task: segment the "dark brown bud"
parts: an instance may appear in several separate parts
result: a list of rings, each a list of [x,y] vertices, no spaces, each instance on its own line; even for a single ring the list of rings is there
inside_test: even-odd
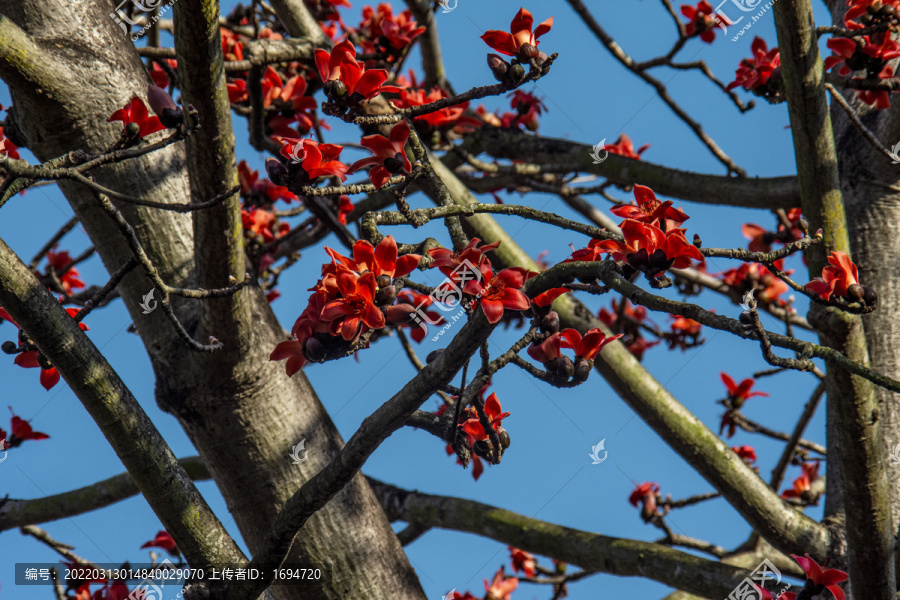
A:
[[[426,357],[426,363],[430,363],[437,359],[444,351],[444,349],[438,349],[429,353]]]
[[[405,162],[402,155],[398,153],[396,156],[385,159],[383,165],[390,173],[394,174],[405,173]]]
[[[375,296],[374,301],[377,306],[381,306],[392,305],[396,299],[397,291],[396,286],[388,285],[379,289]]]
[[[695,233],[693,237],[693,245],[698,249],[702,247],[702,241],[699,235]]]
[[[13,342],[8,340],[3,342],[0,346],[0,350],[1,350],[6,354],[16,354],[18,349],[17,345]]]
[[[559,315],[554,311],[552,311],[542,319],[540,325],[540,330],[542,333],[553,334],[559,331],[560,326]]]
[[[864,292],[863,287],[859,284],[853,284],[847,287],[847,297],[852,301],[857,301],[862,302],[863,300]]]
[[[566,380],[567,380],[573,376],[575,371],[575,367],[572,359],[567,356],[563,356],[559,361],[556,372],[558,376]]]
[[[863,299],[866,305],[866,306],[873,307],[877,305],[878,300],[877,293],[872,289],[868,287],[863,285]]]
[[[270,180],[277,185],[283,185],[288,174],[286,167],[277,159],[270,157],[266,159],[265,164],[266,171]]]
[[[520,64],[515,64],[510,67],[508,71],[507,78],[507,82],[515,84],[522,80],[525,76],[525,71],[524,67]]]
[[[152,110],[159,118],[161,123],[168,128],[174,128],[180,125],[184,119],[182,111],[175,103],[166,91],[154,85],[148,86],[148,102]]]
[[[473,452],[482,458],[486,458],[487,459],[490,455],[492,447],[488,441],[476,441],[473,445]]]
[[[387,287],[391,285],[391,276],[384,274],[377,276],[376,281],[378,288],[383,288]]]
[[[320,362],[324,360],[326,356],[325,348],[321,342],[313,337],[306,340],[304,347],[304,353],[308,360],[315,362]]]
[[[502,81],[506,78],[510,65],[510,64],[497,54],[489,53],[487,56],[487,63],[497,81]]]
[[[537,58],[539,54],[539,50],[536,46],[529,43],[525,43],[520,47],[519,52],[519,56],[525,60]]]
[[[345,84],[340,80],[335,79],[327,82],[324,86],[324,91],[329,98],[336,99],[343,98],[348,93]]]
[[[500,441],[501,446],[505,449],[509,447],[511,442],[509,434],[502,426],[498,426],[496,430]]]
[[[587,380],[590,374],[592,366],[592,362],[582,357],[577,357],[577,358],[574,364],[574,379],[577,381],[582,382]]]

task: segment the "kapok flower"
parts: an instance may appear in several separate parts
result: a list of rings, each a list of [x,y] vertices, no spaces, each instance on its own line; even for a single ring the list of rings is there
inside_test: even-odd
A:
[[[371,243],[365,240],[359,240],[352,247],[353,258],[346,257],[327,247],[326,251],[332,258],[335,265],[339,263],[348,268],[359,273],[370,272],[377,277],[386,276],[392,280],[410,274],[417,266],[422,256],[414,254],[408,254],[398,257],[398,247],[392,235],[383,238],[379,244],[373,247]]]
[[[315,50],[315,60],[320,77],[325,84],[325,92],[332,101],[346,101],[353,106],[385,92],[397,93],[400,89],[395,86],[387,86],[381,85],[390,77],[385,69],[367,69],[356,60],[356,49],[351,41],[346,40],[334,46],[331,53],[321,49]]]
[[[369,179],[379,189],[388,182],[394,174],[410,174],[412,166],[405,153],[404,149],[410,133],[409,126],[407,120],[402,120],[392,127],[389,138],[376,134],[363,137],[360,144],[375,154],[374,156],[356,161],[350,168],[351,173],[355,172],[364,167],[373,165],[369,172]]]
[[[492,428],[498,432],[502,424],[502,420],[510,416],[511,412],[503,412],[501,405],[496,393],[492,393],[484,402],[484,411]],[[484,429],[478,417],[474,416],[463,423],[461,427],[464,432],[472,437],[476,441],[484,441],[489,439],[489,435]]]
[[[737,409],[741,408],[746,400],[753,397],[769,397],[768,393],[757,391],[750,391],[756,382],[753,378],[747,378],[741,381],[739,385],[725,372],[721,372],[720,376],[728,391],[728,398],[731,403],[731,407]]]
[[[477,296],[479,303],[490,324],[498,323],[503,316],[504,309],[517,310],[527,310],[530,306],[530,300],[521,290],[528,272],[518,268],[507,268],[495,275],[488,261],[481,263],[480,269],[483,279],[479,282],[476,278],[468,281],[463,289],[467,293]]]
[[[685,25],[685,32],[688,37],[698,35],[705,43],[712,43],[715,38],[715,28],[720,26],[729,24],[721,15],[715,12],[713,8],[707,0],[702,0],[695,6],[681,4],[681,13],[690,20]]]
[[[817,499],[811,496],[812,485],[819,477],[818,471],[819,469],[819,462],[805,462],[801,464],[802,474],[792,481],[792,488],[781,493],[781,498],[804,498],[813,502]]]
[[[11,407],[8,408],[12,414],[10,426],[11,428],[11,435],[7,438],[5,433],[0,428],[0,439],[5,439],[5,448],[17,447],[27,440],[38,440],[49,439],[50,436],[44,433],[34,431],[28,421],[22,419],[14,414]]]
[[[5,137],[2,126],[0,128],[0,156],[4,156],[15,159],[19,159],[18,147]]]
[[[404,303],[416,308],[419,313],[424,315],[425,318],[421,320],[416,324],[412,323],[402,323],[398,325],[401,327],[410,327],[410,335],[415,342],[419,343],[424,339],[427,332],[426,322],[433,325],[442,325],[446,322],[438,312],[426,309],[434,305],[435,300],[433,296],[422,294],[413,290],[404,290],[397,295],[398,304]]]
[[[349,166],[337,160],[344,146],[332,144],[320,144],[311,139],[303,139],[281,138],[283,145],[280,152],[283,157],[290,159],[292,165],[300,164],[297,173],[302,173],[300,184],[305,185],[322,176],[335,176],[345,181]]]
[[[629,497],[629,502],[636,508],[640,502],[642,506],[641,515],[646,522],[657,513],[657,495],[660,490],[659,484],[654,482],[645,482],[636,486]]]
[[[650,147],[650,144],[645,144],[635,151],[634,144],[628,135],[621,133],[616,142],[612,144],[606,144],[603,148],[611,153],[636,160],[641,160],[641,154]]]
[[[433,248],[428,251],[432,261],[428,268],[438,268],[446,277],[458,277],[454,274],[460,267],[479,268],[483,261],[487,260],[484,254],[499,247],[500,241],[478,247],[482,240],[473,237],[465,247],[458,252],[445,248]]]
[[[154,539],[142,544],[141,549],[155,547],[163,549],[173,556],[178,556],[180,553],[174,540],[168,532],[164,530],[160,530],[156,535]]]
[[[48,266],[48,275],[51,268],[58,278],[65,294],[69,294],[75,289],[85,288],[85,284],[79,277],[79,271],[72,266],[73,261],[68,251],[56,251],[57,245],[46,254]]]
[[[28,350],[30,351],[19,352],[14,360],[15,365],[25,368],[40,368],[41,371],[39,379],[42,386],[47,390],[51,389],[59,382],[61,377],[58,371],[42,356],[38,350]],[[18,324],[14,321],[4,309],[0,308],[0,321],[6,320],[21,329]],[[73,308],[67,308],[66,311],[70,317],[74,317],[79,311],[79,309]],[[79,323],[79,326],[82,331],[86,331],[90,328],[83,323]]]
[[[679,209],[674,209],[672,201],[659,201],[651,188],[641,185],[634,185],[634,195],[638,206],[627,204],[615,206],[610,209],[612,213],[620,217],[658,226],[665,231],[680,225],[690,217]]]
[[[837,251],[832,251],[828,259],[829,265],[823,269],[822,276],[814,279],[805,285],[807,289],[817,294],[822,299],[827,301],[835,296],[856,300],[864,300],[866,288],[859,284],[857,267],[845,252]],[[863,303],[868,304],[868,300]]]
[[[278,200],[283,200],[287,202],[298,200],[297,196],[291,192],[285,187],[275,184],[269,180],[264,178],[260,180],[258,171],[251,170],[247,162],[242,160],[238,165],[238,177],[241,188],[241,195],[264,201],[269,203],[273,203]]]
[[[358,29],[365,39],[362,43],[364,51],[388,50],[395,51],[402,51],[411,44],[413,40],[426,30],[426,26],[419,26],[408,8],[395,17],[391,5],[387,3],[380,3],[376,9],[370,6],[364,6],[362,14],[363,19]],[[377,49],[372,40],[378,44]],[[387,42],[386,46],[382,41]]]
[[[413,119],[419,128],[423,123],[432,128],[451,128],[461,125],[476,127],[482,125],[482,121],[473,117],[466,116],[465,113],[469,105],[468,101],[450,107],[446,107],[433,112],[417,116]],[[449,97],[446,91],[438,87],[434,87],[427,95],[425,89],[409,89],[401,90],[399,99],[392,102],[399,108],[410,108],[432,103],[445,98]]]
[[[777,47],[769,50],[765,41],[761,37],[756,37],[750,46],[753,56],[742,60],[736,72],[735,80],[727,86],[726,91],[739,86],[764,96],[772,91],[768,89],[768,82],[774,71],[780,68],[780,55]]]
[[[511,22],[510,33],[497,30],[490,30],[481,36],[482,40],[499,53],[510,56],[515,56],[524,62],[531,58],[537,57],[538,53],[539,38],[551,30],[553,23],[553,16],[542,22],[532,33],[533,19],[532,13],[522,7]]]
[[[116,111],[108,118],[107,122],[120,121],[126,126],[132,123],[139,125],[139,137],[144,137],[158,131],[166,129],[157,116],[150,116],[147,107],[142,99],[136,96],[124,107]]]
[[[484,581],[486,592],[486,598],[493,600],[511,600],[511,593],[516,590],[519,580],[515,577],[506,578],[503,566],[497,572],[489,585],[487,580]]]
[[[740,458],[745,462],[752,465],[757,459],[757,454],[756,456],[755,450],[752,446],[745,445],[741,446],[736,446],[731,448],[738,456]]]
[[[607,338],[599,328],[588,330],[583,337],[574,329],[565,329],[560,332],[562,339],[561,346],[575,351],[577,357],[592,361],[606,345],[622,337],[622,333]]]
[[[670,350],[678,347],[683,351],[690,347],[696,346],[702,343],[704,339],[698,339],[702,328],[702,324],[686,317],[670,314],[670,318],[674,321],[670,324],[671,331],[664,334],[664,337],[667,342]]]
[[[837,584],[848,579],[848,574],[842,570],[836,569],[825,569],[820,565],[806,553],[803,557],[793,554],[790,555],[801,567],[807,575],[807,588],[812,588],[810,597],[816,596],[821,593],[826,589],[831,592],[836,600],[845,600],[845,595],[843,591]]]
[[[377,287],[374,274],[370,272],[360,275],[344,267],[338,267],[335,278],[342,297],[329,302],[322,310],[321,319],[330,324],[330,330],[334,336],[339,333],[345,341],[355,340],[370,329],[379,329],[385,326],[385,316],[373,302]]]
[[[685,268],[691,265],[691,260],[704,261],[703,256],[695,246],[687,242],[681,230],[663,231],[658,227],[630,219],[626,219],[621,226],[624,242],[616,240],[602,240],[593,245],[597,248],[612,255],[614,260],[626,262],[634,268],[644,272],[649,278],[657,277],[669,268]]]
[[[536,572],[537,563],[534,555],[512,546],[508,546],[510,553],[511,562],[514,572],[522,572],[527,577],[533,577]]]

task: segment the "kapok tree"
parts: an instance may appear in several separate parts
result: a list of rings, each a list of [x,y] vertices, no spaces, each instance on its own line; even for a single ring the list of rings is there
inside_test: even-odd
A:
[[[537,24],[522,7],[508,29],[485,31],[485,85],[455,94],[442,64],[435,13],[450,3],[412,0],[396,15],[389,4],[366,8],[356,28],[341,18],[347,0],[254,2],[222,17],[217,1],[179,0],[165,18],[159,2],[115,7],[108,3],[0,0],[0,73],[12,96],[0,137],[0,208],[39,182],[58,184],[76,215],[28,263],[0,239],[0,302],[10,366],[39,368],[43,388],[69,384],[118,455],[129,474],[69,495],[3,502],[0,530],[17,527],[59,549],[70,564],[88,564],[35,525],[88,511],[141,492],[166,528],[146,545],[181,555],[193,569],[237,564],[260,569],[266,576],[254,581],[189,581],[185,598],[424,598],[402,546],[434,526],[470,532],[510,545],[511,571],[497,570],[482,592],[454,592],[452,598],[510,599],[521,580],[547,582],[553,598],[563,597],[568,583],[595,573],[648,577],[678,589],[670,598],[726,597],[764,557],[800,582],[785,599],[823,596],[890,599],[896,595],[897,467],[882,459],[900,440],[898,303],[900,236],[894,154],[880,141],[897,137],[893,60],[899,56],[897,0],[828,0],[834,24],[816,26],[810,0],[771,2],[778,40],[755,39],[732,84],[723,83],[702,61],[682,62],[679,52],[693,44],[716,43],[733,22],[705,0],[679,9],[663,0],[676,29],[670,52],[639,62],[612,38],[581,0],[566,0],[608,52],[655,91],[725,167],[725,176],[684,172],[646,162],[624,134],[616,143],[596,147],[535,134],[544,106],[527,88],[539,79],[553,86],[553,18]],[[618,539],[562,527],[475,502],[405,491],[359,472],[384,440],[403,426],[425,429],[478,478],[485,462],[497,465],[516,434],[502,423],[514,410],[490,384],[492,376],[508,366],[557,389],[594,384],[601,376],[716,492],[675,501],[653,481],[637,485],[629,500],[665,536],[657,543]],[[792,433],[773,432],[742,414],[745,402],[756,395],[754,379],[721,374],[726,393],[719,434],[700,421],[641,365],[642,355],[655,344],[683,350],[703,343],[703,328],[720,330],[758,348],[773,368],[758,377],[799,369],[820,380]],[[742,112],[748,92],[769,103],[787,102],[797,166],[796,177],[750,178],[667,92],[655,68],[688,69],[718,85]],[[320,362],[341,360],[397,338],[418,372],[379,405],[344,444],[303,372]],[[89,336],[90,313],[117,299],[125,303],[153,365],[158,405],[178,418],[200,455],[178,460]],[[710,248],[685,225],[691,215],[657,196],[770,210],[772,226],[745,225],[749,248]],[[715,496],[725,498],[755,531],[749,541],[733,551],[671,531],[668,512]],[[542,264],[528,256],[502,227],[508,215],[587,235],[592,241],[558,264]],[[320,273],[288,334],[269,309],[301,250],[328,239]],[[768,481],[754,467],[755,449],[725,442],[740,427],[786,440],[781,460]],[[551,193],[585,217],[576,221],[522,204],[479,202],[475,196],[505,190]],[[211,477],[222,491],[252,555],[245,557],[191,480]],[[279,564],[328,561],[334,577],[302,588],[270,585]],[[128,581],[77,581],[58,593],[70,598],[123,598]],[[267,155],[264,173],[236,160],[233,114],[246,119],[249,144]],[[283,459],[300,431],[328,442],[300,471]],[[801,437],[823,394],[827,394],[827,448]],[[48,438],[14,413],[3,449]],[[91,252],[72,257],[64,248],[64,236],[79,223],[94,244]],[[110,274],[107,282],[84,283],[76,267],[96,253]],[[707,294],[723,294],[744,308],[737,319],[703,309]],[[521,331],[516,342],[497,353],[487,342],[501,323]],[[327,141],[329,120],[358,125],[360,138]],[[400,75],[413,44],[421,49],[423,81]],[[492,96],[510,96],[512,112],[496,114],[470,103]],[[414,344],[440,331],[442,348],[419,360]],[[421,238],[416,229],[433,220],[444,224],[443,239]],[[810,273],[791,275],[783,261],[801,252]],[[351,164],[340,155],[351,142],[372,154]],[[705,260],[713,257],[735,261],[725,273],[707,273]],[[803,513],[825,494],[825,519],[819,523]],[[608,297],[597,316],[581,303],[590,294]],[[778,316],[785,333],[764,329],[759,312]],[[611,216],[584,199],[589,195],[615,200]],[[785,469],[800,464],[803,474],[782,492]],[[588,188],[572,178],[581,172],[603,180]],[[444,276],[436,287],[421,282],[430,268]],[[816,332],[818,344],[793,336],[798,328]],[[793,305],[800,295],[811,301],[806,318]],[[834,54],[823,61],[817,47],[821,35]],[[668,326],[656,325],[651,314],[672,315]],[[435,413],[422,407],[436,395],[442,404]],[[408,528],[395,536],[389,521],[405,521]],[[40,162],[29,164],[17,149],[26,147]],[[449,308],[463,316],[450,328]]]

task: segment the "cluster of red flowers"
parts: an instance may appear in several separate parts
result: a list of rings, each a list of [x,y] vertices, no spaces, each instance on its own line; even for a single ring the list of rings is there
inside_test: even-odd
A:
[[[757,303],[763,306],[774,304],[781,306],[787,305],[785,301],[779,298],[782,294],[786,293],[789,289],[786,283],[777,277],[763,265],[758,263],[744,263],[737,267],[714,275],[729,287],[729,292],[733,300],[740,303],[746,293],[753,292]],[[784,259],[775,262],[774,266],[780,270],[783,270]],[[793,272],[789,270],[785,273],[789,275]]]
[[[524,127],[530,131],[537,131],[539,126],[538,117],[547,110],[541,99],[529,93],[517,90],[508,95],[511,100],[510,105],[516,112],[489,113],[482,104],[476,110],[477,114],[482,118],[484,122],[495,127],[510,128]]]
[[[896,23],[900,14],[900,0],[847,0],[846,3],[849,8],[845,14],[843,20],[846,27],[853,30],[867,28],[885,23],[891,24]]]
[[[650,341],[642,334],[649,329],[645,326],[650,324],[645,307],[633,305],[629,300],[625,299],[623,305],[613,299],[610,310],[604,307],[600,309],[597,316],[612,332],[623,336],[621,341],[631,353],[640,361],[646,350],[659,344],[661,340]]]
[[[12,318],[6,310],[0,307],[0,325],[4,321],[8,321],[19,329],[18,344],[8,341],[3,343],[2,351],[7,354],[15,354],[14,364],[24,368],[40,368],[40,383],[48,391],[60,381],[60,374],[37,349],[28,350],[24,333],[19,326]],[[67,308],[66,311],[72,318],[80,311],[75,308]],[[84,331],[90,330],[84,323],[79,323],[79,327]]]
[[[804,462],[800,465],[802,471],[801,475],[794,479],[792,484],[792,488],[781,493],[782,498],[791,499],[798,499],[803,501],[808,504],[813,504],[818,500],[819,494],[812,491],[812,484],[819,479],[819,462]]]
[[[900,56],[900,44],[892,39],[890,31],[883,31],[867,36],[861,36],[861,43],[849,38],[835,37],[828,40],[827,45],[835,54],[825,59],[825,69],[828,70],[840,65],[839,73],[844,77],[855,71],[864,71],[863,76],[855,79],[890,79],[894,77],[894,69],[887,63]],[[885,90],[859,90],[860,100],[879,109],[890,108],[889,92]]]
[[[772,252],[772,243],[786,244],[801,239],[803,235],[800,225],[802,216],[800,208],[786,210],[787,221],[792,226],[788,228],[782,223],[778,224],[776,231],[770,231],[755,223],[745,223],[742,227],[742,234],[750,241],[748,249],[754,252]]]
[[[495,574],[491,581],[484,580],[485,592],[485,598],[493,600],[511,600],[511,593],[517,589],[518,579],[513,576],[507,577],[504,567],[501,567]],[[539,568],[535,556],[525,551],[508,545],[511,567],[514,573],[521,573],[526,577],[534,577]],[[447,596],[447,600],[478,600],[475,596],[468,592],[455,591]],[[565,565],[554,559],[557,568]],[[564,593],[558,597],[565,597]]]
[[[770,100],[774,100],[780,97],[780,55],[777,47],[770,50],[765,40],[756,36],[751,45],[751,51],[754,56],[742,60],[735,74],[735,80],[727,86],[725,90],[730,90],[740,86],[758,96],[764,97]]]
[[[610,254],[615,260],[643,273],[651,281],[660,277],[669,268],[688,268],[693,260],[703,262],[704,258],[697,247],[687,241],[684,229],[677,227],[689,218],[682,210],[673,208],[671,201],[660,202],[650,188],[635,184],[634,189],[637,206],[622,205],[611,208],[612,213],[625,219],[620,225],[625,241],[592,239],[587,248],[573,252],[570,261],[597,261],[602,254]]]
[[[850,259],[846,253],[839,251],[832,251],[828,258],[829,265],[823,269],[822,276],[812,279],[805,287],[826,301],[838,298],[852,302],[857,302],[869,307],[874,307],[877,303],[877,295],[872,289],[859,283],[857,266]]]
[[[412,16],[411,12],[407,9],[395,16],[391,5],[387,3],[380,3],[376,9],[366,5],[362,11],[363,20],[355,32],[356,37],[360,38],[360,44],[366,54],[379,55],[386,63],[394,63],[406,50],[413,40],[425,31],[426,27],[418,25]]]
[[[470,406],[461,412],[457,426],[457,430],[467,448],[471,451],[472,473],[473,479],[477,481],[484,471],[482,458],[489,458],[491,451],[490,437],[482,425],[475,408]],[[510,443],[509,433],[502,427],[502,420],[509,417],[511,413],[503,410],[496,393],[491,393],[485,400],[484,395],[491,382],[488,382],[479,392],[479,398],[484,408],[484,411],[490,425],[497,434],[501,444],[504,449],[508,447]],[[444,404],[434,413],[438,416],[442,416],[446,411],[449,405]],[[455,454],[452,444],[446,444],[447,456]],[[457,455],[457,464],[466,466]]]

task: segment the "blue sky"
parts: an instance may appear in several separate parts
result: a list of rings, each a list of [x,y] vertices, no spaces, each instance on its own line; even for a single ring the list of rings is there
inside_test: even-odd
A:
[[[713,489],[618,398],[596,373],[581,387],[562,391],[530,379],[514,367],[497,374],[492,389],[512,416],[504,422],[513,440],[500,465],[489,467],[478,482],[444,452],[444,443],[422,431],[403,429],[386,441],[365,466],[364,473],[402,487],[473,499],[555,523],[607,535],[644,540],[657,540],[662,532],[642,522],[627,500],[635,482],[655,481],[676,499]],[[524,88],[543,97],[549,111],[540,120],[540,134],[594,144],[625,132],[639,145],[651,143],[644,160],[696,172],[723,174],[725,169],[644,83],[619,66],[563,0],[544,0],[529,5],[538,23],[553,14],[554,29],[542,38],[541,50],[560,53],[550,75]],[[17,368],[8,357],[0,362],[5,404],[52,438],[16,448],[0,466],[0,496],[32,498],[70,490],[124,471],[120,462],[64,381],[48,392],[38,385],[38,372]],[[721,92],[695,72],[658,71],[673,96],[752,177],[795,173],[786,105],[762,105],[742,116]],[[647,352],[644,364],[690,410],[715,429],[723,408],[714,402],[724,396],[719,370],[739,379],[766,368],[757,346],[708,330],[704,346],[683,352],[656,347]],[[354,359],[306,367],[307,374],[345,439],[414,372],[395,338],[386,338]],[[482,582],[509,560],[505,546],[495,541],[461,533],[434,529],[406,548],[429,598],[439,599],[451,588],[483,594]],[[72,545],[79,555],[99,563],[147,562],[148,552],[138,548],[162,526],[141,496],[104,510],[43,525],[57,539]],[[121,375],[178,456],[194,455],[194,449],[174,418],[158,410],[153,399],[153,372],[139,339],[126,330],[131,321],[120,303],[90,315],[91,338]],[[488,49],[478,37],[487,29],[507,29],[520,1],[460,2],[454,12],[436,14],[449,78],[457,91],[494,82],[484,60]],[[627,52],[642,60],[665,52],[675,37],[671,19],[658,2],[593,2],[593,13]],[[1,209],[0,236],[27,261],[72,213],[56,187],[46,185],[14,199]],[[743,413],[777,430],[790,430],[815,384],[812,375],[792,373],[762,380],[757,387],[772,397],[751,399]],[[750,529],[724,500],[715,500],[673,512],[667,520],[674,531],[730,547],[745,541]],[[770,227],[774,220],[767,212],[677,202],[689,214],[688,235],[699,233],[707,246],[743,246],[739,225],[750,220]],[[752,36],[759,35],[774,45],[774,25],[770,11],[735,43],[720,34],[712,46],[692,39],[680,55],[683,61],[705,59],[721,80],[729,82],[740,59],[748,55]],[[13,563],[56,561],[56,555],[34,540],[10,530],[0,545],[0,598],[50,599],[51,589],[13,586]],[[299,313],[326,257],[321,245],[305,250],[302,261],[284,276],[273,308],[287,328]],[[547,249],[552,263],[587,243],[585,236],[509,218],[508,231],[533,256]],[[570,586],[571,599],[619,597],[655,599],[665,596],[669,588],[651,581],[600,574]],[[769,478],[783,444],[740,432],[729,443],[756,447],[762,476]],[[234,522],[213,482],[200,482],[199,489],[246,552]],[[551,195],[511,195],[503,199],[578,218]],[[239,157],[260,170],[265,157],[248,146],[245,119],[234,117]],[[431,235],[447,242],[447,235],[436,225],[418,231],[396,228],[391,233],[408,242]],[[735,318],[741,310],[717,295],[703,294],[698,303]],[[359,132],[334,120],[329,142],[358,142]],[[74,254],[90,246],[86,235],[77,227],[60,245]],[[97,258],[79,267],[86,282],[101,284],[106,276]],[[824,444],[824,410],[819,411],[804,436]],[[522,585],[513,597],[517,600],[550,597],[546,587]],[[517,337],[517,331],[497,330],[491,347],[499,353]],[[603,438],[610,458],[592,466],[588,453]],[[428,336],[417,349],[422,357],[447,343],[446,336],[434,344]],[[487,108],[509,110],[507,98],[486,98]],[[737,265],[721,259],[709,262],[712,273]],[[421,76],[419,53],[414,51],[407,64]],[[0,339],[16,339],[13,327],[0,325]],[[612,298],[588,298],[584,301],[595,310]],[[359,2],[344,18],[357,24]],[[806,281],[799,258],[788,263]],[[428,206],[427,198],[411,197],[412,206]],[[10,104],[6,87],[0,90],[0,104]],[[604,211],[609,203],[593,196],[590,200]],[[666,315],[653,315],[657,324],[667,324]],[[363,156],[348,148],[345,160]],[[820,518],[821,508],[810,508],[807,514]],[[773,319],[763,317],[770,329],[778,329]],[[820,23],[829,17],[820,6]],[[799,474],[792,466],[787,481]]]

